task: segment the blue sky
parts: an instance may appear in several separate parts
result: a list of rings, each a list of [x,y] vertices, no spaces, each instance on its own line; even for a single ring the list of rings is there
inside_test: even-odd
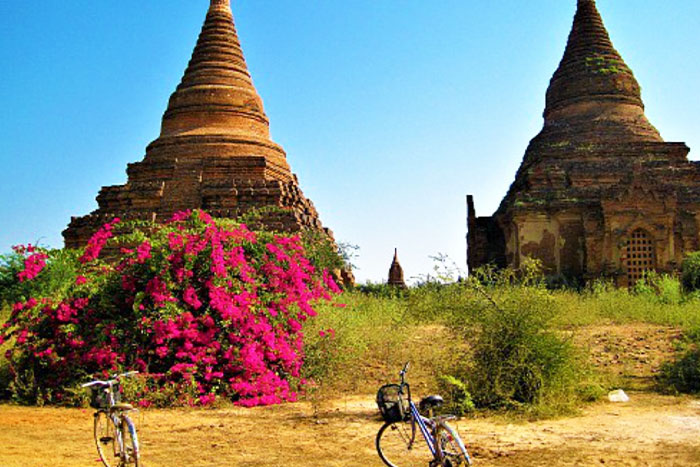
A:
[[[479,215],[492,214],[507,191],[530,139],[541,129],[546,87],[563,53],[575,9],[575,0],[233,0],[234,15],[248,65],[271,122],[272,139],[282,145],[306,195],[314,201],[324,223],[334,231],[337,239],[360,246],[356,275],[361,280],[384,281],[396,246],[407,278],[431,272],[430,256],[443,252],[465,269],[466,194],[474,194]],[[84,215],[96,208],[95,196],[101,186],[126,182],[125,165],[142,159],[148,143],[156,138],[168,98],[182,76],[207,10],[208,0],[26,1],[0,1],[0,62],[2,69],[0,128],[0,252],[8,251],[11,245],[37,241],[50,246],[62,246],[61,233],[73,215]],[[699,53],[700,2],[696,0],[598,0],[598,5],[615,45],[640,82],[648,116],[667,141],[684,141],[691,149],[690,159],[700,159],[700,60]]]

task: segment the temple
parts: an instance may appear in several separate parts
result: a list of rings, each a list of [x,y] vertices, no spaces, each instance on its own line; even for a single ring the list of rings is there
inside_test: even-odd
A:
[[[148,146],[143,161],[127,165],[128,180],[125,185],[103,187],[97,197],[98,209],[87,216],[73,218],[63,234],[67,248],[83,246],[93,232],[114,216],[126,220],[166,221],[175,212],[188,209],[201,208],[218,217],[237,217],[252,210],[271,207],[280,209],[264,209],[260,222],[268,228],[281,231],[297,231],[301,229],[323,229],[314,205],[302,194],[296,177],[290,170],[284,150],[270,138],[268,119],[247,67],[235,28],[229,0],[212,0],[207,15],[189,64],[179,85],[170,98],[168,107],[163,117],[160,136]]]
[[[397,249],[395,249],[395,253],[390,268],[388,276],[388,285],[393,286],[400,288],[407,288],[406,284],[404,280],[404,275],[403,270],[399,262],[398,257]]]
[[[518,268],[527,257],[541,261],[547,273],[584,281],[598,277],[612,278],[620,286],[632,285],[646,271],[673,272],[678,268],[685,254],[700,249],[700,165],[687,159],[689,148],[683,143],[666,143],[646,118],[639,83],[611,42],[594,0],[578,0],[577,10],[563,57],[551,80],[546,96],[543,129],[530,143],[513,183],[493,217],[477,217],[473,196],[467,196],[468,264],[470,271],[489,263],[497,266]]]

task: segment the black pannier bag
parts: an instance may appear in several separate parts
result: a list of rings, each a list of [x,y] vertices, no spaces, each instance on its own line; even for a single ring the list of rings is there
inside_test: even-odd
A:
[[[399,393],[401,386],[396,384],[388,384],[383,386],[378,390],[377,397],[377,404],[383,418],[386,422],[398,422],[407,418],[409,413],[409,409],[403,395]]]

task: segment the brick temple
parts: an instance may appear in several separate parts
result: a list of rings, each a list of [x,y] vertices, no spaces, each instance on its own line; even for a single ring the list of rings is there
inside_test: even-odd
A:
[[[543,130],[530,142],[511,188],[492,217],[477,217],[473,197],[468,196],[468,265],[471,270],[487,263],[518,268],[527,257],[541,260],[549,274],[586,280],[597,277],[611,277],[621,286],[632,284],[647,270],[670,272],[676,271],[685,254],[700,249],[700,164],[686,159],[690,149],[683,143],[667,143],[646,118],[638,82],[613,45],[593,0],[578,0],[577,10],[563,57],[551,80],[546,96]]]
[[[66,247],[77,247],[85,244],[92,233],[107,221],[115,217],[128,220],[166,221],[175,212],[188,209],[201,208],[218,217],[236,217],[252,210],[271,206],[279,208],[263,215],[262,222],[268,228],[281,231],[297,231],[301,229],[323,229],[314,205],[303,195],[295,175],[291,172],[284,149],[270,139],[269,122],[248,70],[235,28],[229,0],[212,0],[205,21],[188,66],[178,87],[172,95],[163,118],[160,136],[148,146],[143,161],[127,165],[128,182],[123,185],[103,187],[97,197],[98,209],[87,216],[73,218],[64,233]]]

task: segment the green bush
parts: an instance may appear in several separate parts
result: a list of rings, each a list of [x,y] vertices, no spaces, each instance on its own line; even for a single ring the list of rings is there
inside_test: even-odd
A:
[[[688,254],[682,263],[682,274],[681,279],[684,289],[688,292],[692,292],[700,290],[700,252],[695,252]]]
[[[678,344],[677,358],[673,361],[665,363],[662,367],[658,377],[658,382],[663,391],[675,393],[688,393],[695,394],[700,393],[700,329],[696,329],[691,331],[687,334],[685,339]]]
[[[476,407],[473,401],[468,384],[451,375],[443,375],[440,379],[440,393],[444,395],[445,399],[445,404],[442,409],[448,413],[461,416],[474,411]]]
[[[523,404],[536,405],[556,399],[563,400],[574,393],[577,385],[577,371],[580,364],[571,341],[554,332],[551,326],[555,311],[547,291],[538,287],[523,287],[510,300],[503,302],[501,306],[487,308],[477,318],[480,329],[473,345],[473,356],[468,380],[471,394],[477,406],[489,408],[514,408]]]
[[[374,390],[364,386],[366,365],[381,362],[385,370],[393,374],[393,367],[398,365],[406,355],[395,351],[402,348],[402,341],[406,332],[406,323],[403,317],[406,311],[405,304],[401,298],[372,297],[358,292],[345,292],[331,304],[318,304],[318,316],[304,324],[305,346],[305,361],[303,377],[311,380],[315,393],[313,397],[351,390]]]

